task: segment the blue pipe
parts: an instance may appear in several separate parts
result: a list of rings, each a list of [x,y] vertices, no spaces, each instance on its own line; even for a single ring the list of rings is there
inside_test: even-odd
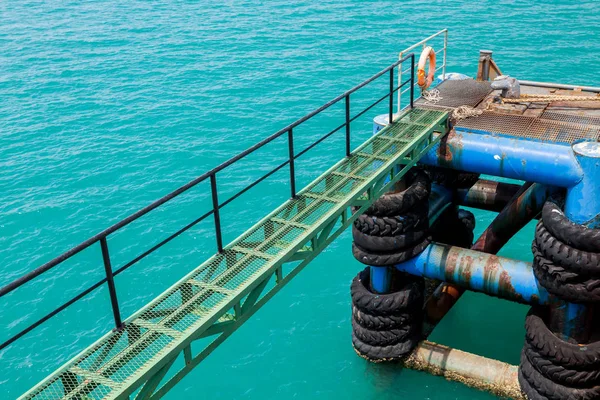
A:
[[[597,196],[600,189],[600,144],[592,142],[579,142],[572,146],[573,153],[584,172],[582,180],[576,185],[567,189],[567,193],[564,210],[567,217],[574,222],[592,228],[600,228],[600,201]],[[561,332],[564,339],[573,339],[580,343],[585,343],[589,340],[592,329],[590,321],[594,320],[595,308],[592,304],[578,304],[566,302],[561,302],[552,306],[550,320],[551,328],[556,332]]]
[[[439,216],[452,202],[453,193],[442,185],[432,184],[429,200],[429,208],[428,217],[431,225]],[[381,293],[386,293],[390,291],[391,280],[394,268],[377,266],[370,266],[370,273],[371,287],[374,292]]]
[[[412,259],[397,265],[398,270],[414,275],[449,282],[473,291],[476,291],[526,304],[549,304],[549,294],[545,289],[537,284],[532,268],[531,263],[497,256],[473,250],[438,244],[431,244],[424,252]]]
[[[420,163],[428,165],[457,169],[466,171],[510,178],[562,187],[573,187],[583,179],[582,169],[569,146],[514,138],[461,131],[452,132],[421,159]]]

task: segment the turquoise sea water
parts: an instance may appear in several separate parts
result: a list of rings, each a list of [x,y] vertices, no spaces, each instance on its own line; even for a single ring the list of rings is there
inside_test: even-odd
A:
[[[251,145],[395,61],[399,50],[444,27],[450,28],[449,71],[474,75],[479,48],[491,49],[503,72],[525,79],[599,85],[600,10],[594,1],[395,2],[389,1],[223,1],[96,1],[7,1],[0,4],[0,286],[30,270]],[[368,364],[354,354],[350,342],[349,283],[362,266],[352,258],[348,231],[175,388],[166,398],[218,398],[483,399],[492,397],[442,379],[393,367]],[[107,292],[103,288],[4,351],[0,351],[0,399],[18,396],[107,331],[112,323]],[[433,341],[517,364],[523,335],[522,323],[526,307],[468,293],[433,333]],[[209,220],[115,279],[125,317],[138,309],[214,252],[213,230]],[[96,245],[58,269],[0,301],[1,341],[102,277],[99,249]],[[203,213],[208,207],[207,185],[201,185],[164,209],[150,214],[108,240],[116,268]],[[231,240],[287,197],[286,170],[223,210],[225,241]],[[283,140],[218,177],[223,200],[285,159]],[[342,133],[316,148],[298,163],[299,185],[304,185],[343,155]],[[298,150],[340,122],[343,113],[339,107],[296,132]],[[502,251],[502,255],[529,260],[532,229],[529,225]],[[354,146],[369,136],[372,114],[353,126]],[[385,90],[385,81],[357,96],[356,106]],[[494,217],[479,211],[477,233]]]

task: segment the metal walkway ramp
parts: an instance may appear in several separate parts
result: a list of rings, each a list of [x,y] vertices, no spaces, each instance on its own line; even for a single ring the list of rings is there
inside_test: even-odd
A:
[[[413,166],[423,154],[435,144],[432,132],[446,132],[447,113],[417,108],[409,111],[391,126],[385,128],[366,142],[299,193],[296,198],[286,202],[249,230],[124,322],[124,329],[109,333],[26,394],[24,398],[49,399],[85,399],[126,398],[143,385],[136,398],[160,397],[167,391],[268,300],[343,231],[365,209]],[[157,392],[158,385],[182,352],[185,363]],[[359,207],[353,214],[350,205]],[[195,352],[190,348],[194,341]]]

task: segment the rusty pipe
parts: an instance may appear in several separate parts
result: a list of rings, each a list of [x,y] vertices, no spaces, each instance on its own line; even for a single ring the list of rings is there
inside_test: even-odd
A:
[[[442,345],[427,341],[423,341],[418,346],[404,362],[405,366],[412,369],[424,371],[435,375],[442,376],[449,380],[460,382],[477,389],[487,391],[499,397],[508,398],[519,400],[524,399],[518,381],[518,367],[499,361],[447,347]]]
[[[486,210],[499,212],[504,208],[515,194],[519,191],[520,185],[501,182],[492,180],[480,179],[470,188],[457,189],[456,194],[456,200],[459,205]]]
[[[527,181],[519,190],[483,233],[471,248],[471,249],[495,255],[507,241],[527,223],[540,212],[546,199],[555,189],[539,184],[533,184]],[[427,301],[425,306],[426,316],[423,327],[423,337],[428,337],[435,327],[464,293],[464,289],[456,285],[446,283],[442,283]]]

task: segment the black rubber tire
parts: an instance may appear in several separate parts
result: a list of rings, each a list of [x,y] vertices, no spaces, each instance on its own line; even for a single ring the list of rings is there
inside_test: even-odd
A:
[[[431,186],[430,180],[428,176],[424,171],[417,169],[412,169],[407,175],[407,180],[409,184],[408,188],[401,192],[384,194],[371,205],[364,213],[374,216],[381,216],[386,217],[404,214],[416,205],[425,200],[429,197]]]
[[[432,182],[451,188],[469,188],[475,184],[479,179],[479,174],[455,170],[447,168],[437,167],[427,167],[425,169],[431,178]]]
[[[475,217],[473,213],[467,210],[463,209],[459,209],[457,215],[458,218],[462,223],[468,229],[472,231],[475,229],[476,225],[476,221]]]
[[[554,364],[553,362],[542,356],[528,343],[526,342],[523,349],[530,363],[543,375],[554,382],[573,387],[592,387],[600,384],[600,369],[594,368],[586,370],[582,370],[567,368],[561,365]]]
[[[413,258],[425,250],[425,249],[431,242],[431,237],[426,237],[423,241],[412,246],[396,252],[371,252],[362,248],[355,243],[352,244],[352,251],[355,258],[360,262],[366,265],[375,266],[392,266],[410,259]]]
[[[539,221],[536,227],[535,236],[535,240],[538,247],[541,251],[544,257],[559,265],[564,268],[579,274],[590,276],[600,276],[600,253],[587,252],[582,250],[577,249],[567,245],[555,237],[547,230],[542,221]]]
[[[600,342],[589,343],[583,346],[566,342],[554,335],[547,327],[545,321],[546,315],[542,306],[533,306],[530,310],[526,317],[525,326],[527,343],[530,344],[536,353],[555,364],[564,366],[565,368],[583,370],[600,369]]]
[[[363,343],[375,346],[389,346],[407,340],[409,336],[414,335],[414,332],[417,327],[416,322],[413,324],[405,325],[401,327],[388,330],[370,330],[361,326],[352,318],[352,329],[355,336]]]
[[[354,226],[352,228],[352,233],[354,241],[358,246],[368,251],[381,252],[389,252],[402,250],[416,243],[420,243],[428,233],[428,230],[424,230],[411,232],[407,232],[403,234],[395,236],[372,236],[361,232]]]
[[[352,343],[354,348],[358,355],[374,363],[396,361],[400,360],[406,356],[415,348],[419,341],[420,335],[418,334],[411,336],[404,341],[388,346],[373,346],[363,342],[355,336],[354,331],[352,334]]]
[[[429,228],[428,213],[428,207],[418,207],[400,216],[384,217],[380,217],[363,214],[358,217],[354,223],[354,227],[364,234],[375,236],[394,236],[402,234],[408,231],[423,230]],[[425,206],[429,205],[426,201]]]
[[[559,205],[560,201],[554,198],[545,202],[542,212],[542,219],[545,226],[552,235],[568,246],[585,251],[596,253],[600,253],[600,229],[591,229],[579,224],[574,223],[567,218]]]
[[[351,294],[352,304],[359,310],[366,314],[373,316],[386,316],[397,315],[413,309],[417,306],[421,306],[423,301],[423,283],[422,278],[414,277],[410,275],[406,275],[406,279],[403,286],[391,293],[382,294],[374,293],[370,290],[370,279],[369,268],[367,267],[358,274],[353,280],[351,286]]]
[[[526,399],[531,400],[548,400],[548,397],[543,396],[536,391],[535,390],[524,377],[520,368],[519,367],[518,374],[518,380],[522,392],[525,396]]]
[[[534,256],[534,263],[538,262],[536,268],[538,268],[540,272],[542,280],[547,281],[555,281],[562,284],[567,283],[579,283],[583,278],[575,272],[568,270],[546,258],[540,249],[535,240],[532,243],[532,252]]]
[[[545,377],[538,371],[534,368],[527,358],[524,351],[522,350],[519,371],[523,377],[537,393],[551,400],[587,400],[600,399],[600,386],[589,388],[574,388],[558,384]]]
[[[353,305],[352,308],[352,318],[362,327],[372,330],[389,330],[401,327],[411,323],[415,314],[408,312],[386,315],[371,315],[363,312]]]
[[[475,225],[475,219],[473,214],[466,210],[458,210],[458,212],[450,209],[442,215],[434,225],[432,229],[432,238],[434,242],[467,248],[471,248],[474,238],[473,229]]]
[[[538,282],[549,292],[563,300],[578,303],[593,303],[600,302],[600,279],[590,279],[577,283],[566,283],[573,282],[573,278],[568,276],[575,274],[565,270],[561,267],[555,266],[551,261],[541,257],[535,257],[533,261],[533,270]]]

